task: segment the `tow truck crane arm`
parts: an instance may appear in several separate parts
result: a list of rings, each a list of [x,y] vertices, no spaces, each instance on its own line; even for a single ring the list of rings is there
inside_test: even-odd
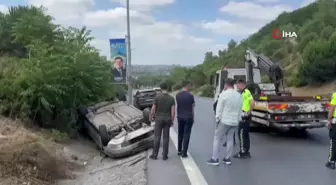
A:
[[[247,71],[247,75],[248,81],[250,84],[254,84],[253,77],[253,68],[258,68],[263,72],[267,74],[271,82],[274,83],[276,93],[279,94],[279,88],[281,83],[283,79],[283,71],[279,63],[275,63],[262,54],[261,55],[257,55],[254,51],[249,48],[248,48],[245,53],[245,66]]]

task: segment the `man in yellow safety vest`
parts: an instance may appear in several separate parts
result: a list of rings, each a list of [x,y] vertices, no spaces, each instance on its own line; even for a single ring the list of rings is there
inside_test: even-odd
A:
[[[334,92],[330,103],[330,107],[328,115],[328,124],[330,140],[330,149],[329,153],[328,162],[326,163],[326,167],[331,169],[335,169],[336,153],[336,107],[336,92]]]
[[[241,79],[242,80],[238,80],[237,87],[240,92],[241,92],[242,98],[242,111],[243,113],[242,120],[239,124],[238,129],[238,133],[240,144],[240,152],[233,157],[237,158],[247,158],[251,157],[251,156],[249,151],[250,147],[249,126],[251,121],[251,111],[253,110],[255,103],[252,95],[250,91],[246,88],[246,84],[245,80]]]

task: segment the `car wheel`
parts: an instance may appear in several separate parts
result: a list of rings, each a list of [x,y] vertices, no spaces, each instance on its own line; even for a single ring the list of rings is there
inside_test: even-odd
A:
[[[147,108],[143,110],[143,117],[145,124],[150,125],[151,125],[151,122],[149,116],[150,118],[150,110],[151,109]]]
[[[107,130],[106,125],[100,125],[99,128],[99,134],[101,138],[101,142],[103,146],[107,146],[109,141],[108,133]]]

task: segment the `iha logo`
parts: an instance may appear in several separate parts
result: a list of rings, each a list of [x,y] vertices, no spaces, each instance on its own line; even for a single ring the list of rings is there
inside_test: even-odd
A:
[[[283,38],[297,38],[297,36],[296,32],[290,32],[282,30],[276,29],[275,28],[272,32],[272,37],[277,40],[279,40]]]

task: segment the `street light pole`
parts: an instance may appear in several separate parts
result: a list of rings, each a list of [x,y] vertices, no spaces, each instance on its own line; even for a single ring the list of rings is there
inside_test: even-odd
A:
[[[130,27],[130,9],[129,0],[126,0],[126,4],[127,20],[127,34],[126,38],[127,42],[127,74],[128,92],[128,103],[131,104],[132,104],[132,75],[131,58],[131,44]]]

